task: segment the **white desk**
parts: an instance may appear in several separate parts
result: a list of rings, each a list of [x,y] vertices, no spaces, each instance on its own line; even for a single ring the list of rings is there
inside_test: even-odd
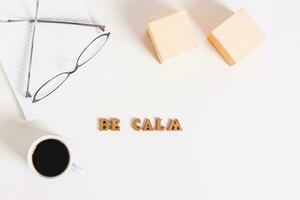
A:
[[[229,0],[218,1],[223,5],[235,11],[244,6],[266,33],[270,40],[233,68],[228,67],[222,59],[206,40],[204,33],[227,14],[225,9],[208,0],[151,1],[147,0],[84,0],[96,22],[107,24],[112,33],[110,48],[110,55],[119,78],[118,83],[107,91],[99,91],[98,95],[47,116],[31,123],[26,123],[1,68],[0,77],[0,117],[1,121],[0,132],[10,124],[22,127],[28,126],[62,135],[72,144],[74,156],[78,163],[89,172],[83,176],[70,172],[61,178],[49,181],[37,177],[27,168],[26,164],[14,150],[13,145],[14,141],[22,142],[22,138],[27,137],[17,131],[13,134],[0,133],[0,199],[14,200],[27,199],[37,200],[64,199],[146,200],[187,199],[191,200],[250,199],[300,199],[300,138],[299,115],[300,111],[299,74],[300,31],[297,20],[300,16],[298,1],[288,0],[283,2],[267,0],[239,0],[234,2]],[[187,7],[195,22],[195,28],[201,41],[199,48],[160,65],[157,61],[150,42],[145,33],[148,21],[167,15],[176,9]],[[165,120],[171,117],[178,117],[181,121],[184,131],[179,134],[138,134],[132,131],[129,125],[132,117],[151,117],[159,116]],[[97,121],[98,117],[118,117],[121,121],[121,132],[114,134],[105,134],[97,130]]]

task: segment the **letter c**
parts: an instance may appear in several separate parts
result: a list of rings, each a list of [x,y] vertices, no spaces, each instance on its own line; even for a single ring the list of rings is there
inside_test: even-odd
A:
[[[138,125],[141,123],[141,120],[137,118],[133,119],[131,124],[132,128],[136,131],[140,131],[141,129],[142,128]]]

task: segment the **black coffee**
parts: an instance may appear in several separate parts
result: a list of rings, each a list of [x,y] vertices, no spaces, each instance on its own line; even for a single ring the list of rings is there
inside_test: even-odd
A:
[[[69,152],[67,148],[63,143],[58,140],[52,139],[47,139],[49,140],[45,140],[38,144],[33,154],[33,158],[32,158],[35,169],[41,174],[47,177],[54,177],[63,173],[68,166],[70,161],[70,156]]]

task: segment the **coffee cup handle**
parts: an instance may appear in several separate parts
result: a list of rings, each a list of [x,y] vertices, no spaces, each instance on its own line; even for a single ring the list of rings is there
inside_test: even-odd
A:
[[[82,174],[86,174],[86,171],[77,165],[73,163],[71,167],[71,170],[74,172]]]

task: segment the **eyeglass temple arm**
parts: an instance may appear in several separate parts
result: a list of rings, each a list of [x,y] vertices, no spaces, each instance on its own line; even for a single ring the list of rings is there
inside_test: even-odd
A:
[[[31,41],[30,58],[29,63],[28,76],[27,81],[27,85],[25,97],[27,98],[31,98],[30,89],[31,72],[33,56],[34,43],[36,28],[38,18],[39,2],[41,0],[36,0],[36,4],[35,19],[33,20],[34,24],[32,36]]]
[[[88,23],[72,22],[64,21],[52,20],[48,20],[38,19],[37,22],[42,23],[51,23],[60,24],[77,25],[82,26],[95,27],[100,28],[104,33],[105,29],[105,26],[103,25],[92,24]],[[32,23],[36,20],[17,19],[12,19],[6,20],[0,19],[0,23],[10,23],[23,22],[27,22]]]

